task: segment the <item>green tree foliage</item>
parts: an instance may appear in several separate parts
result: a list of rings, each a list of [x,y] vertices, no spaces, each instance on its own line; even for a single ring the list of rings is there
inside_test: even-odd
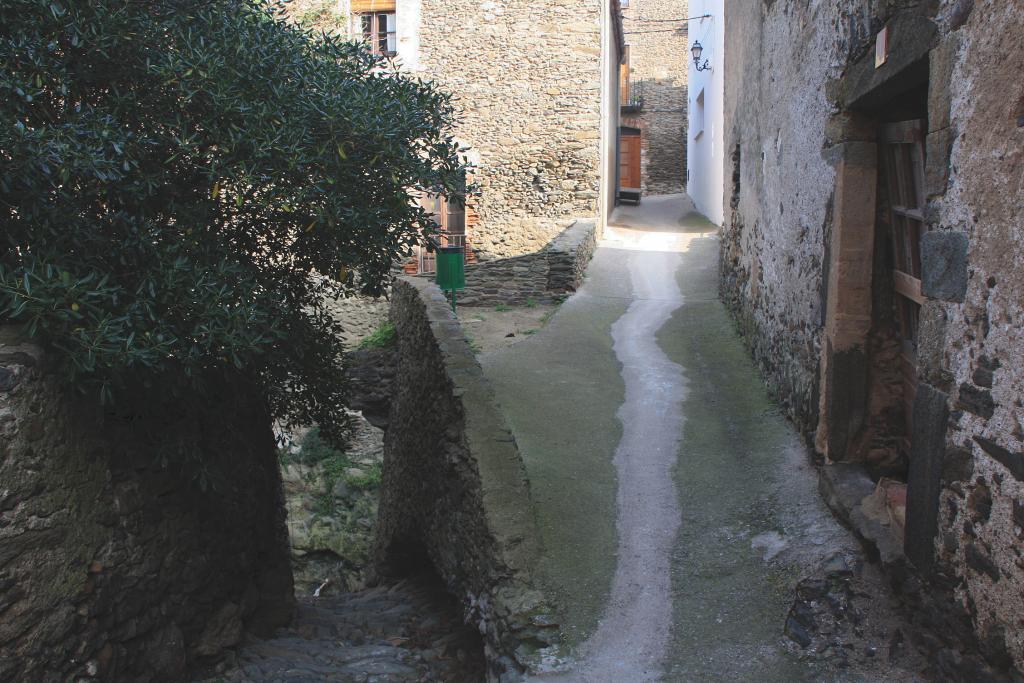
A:
[[[289,424],[319,423],[323,436],[334,440],[343,432],[343,359],[337,327],[323,305],[325,295],[381,292],[394,259],[408,254],[431,227],[428,216],[408,198],[413,190],[439,190],[459,200],[465,193],[463,159],[450,131],[455,117],[449,97],[349,43],[285,23],[280,7],[262,0],[2,0],[0,14],[0,319],[23,323],[28,334],[57,350],[70,379],[116,399],[119,388],[141,382],[194,390],[220,373],[241,371],[258,380],[275,415]]]

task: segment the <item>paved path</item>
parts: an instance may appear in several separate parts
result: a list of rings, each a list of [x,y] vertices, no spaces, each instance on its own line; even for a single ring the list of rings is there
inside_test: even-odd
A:
[[[318,600],[300,599],[298,613],[293,623],[266,640],[250,637],[233,653],[213,664],[209,670],[194,672],[193,683],[467,683],[483,681],[485,666],[480,635],[462,623],[461,611],[437,579],[420,578]]]
[[[560,308],[547,327],[526,341],[481,357],[525,458],[545,546],[541,573],[564,607],[564,621],[573,653],[551,680],[588,681],[690,681],[915,680],[902,666],[919,664],[900,650],[901,632],[875,570],[862,562],[856,542],[830,516],[817,495],[816,474],[799,439],[769,400],[726,311],[717,299],[717,230],[695,213],[685,195],[645,199],[640,207],[619,210],[590,267],[585,285]],[[798,579],[823,571],[822,565],[833,567],[819,585],[843,586],[843,594],[829,597],[836,619],[804,614],[800,623],[829,625],[806,651],[782,636]],[[826,600],[808,601],[805,613]]]

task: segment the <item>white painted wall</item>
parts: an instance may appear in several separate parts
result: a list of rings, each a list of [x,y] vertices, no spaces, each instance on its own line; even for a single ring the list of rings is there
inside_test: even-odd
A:
[[[420,71],[419,55],[420,51],[420,32],[421,0],[396,0],[396,28],[398,44],[398,61],[406,71],[415,72]]]
[[[721,225],[724,217],[724,69],[725,50],[724,31],[724,0],[689,0],[689,15],[694,17],[710,13],[710,18],[689,20],[689,48],[698,40],[704,49],[700,61],[708,60],[710,70],[698,72],[689,53],[689,88],[687,164],[688,174],[687,191],[699,211],[715,224]]]
[[[615,32],[611,4],[608,0],[599,0],[601,4],[601,89],[600,132],[599,151],[601,168],[599,178],[598,222],[597,227],[599,237],[603,234],[615,205],[618,182],[619,154],[619,128],[621,116],[620,87],[619,73],[622,56],[618,38]]]

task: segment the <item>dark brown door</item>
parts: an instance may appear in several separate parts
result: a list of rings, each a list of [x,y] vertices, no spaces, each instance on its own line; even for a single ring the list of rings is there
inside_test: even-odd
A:
[[[620,189],[639,191],[641,186],[640,170],[641,164],[641,136],[639,131],[635,132],[623,130],[620,137]]]
[[[889,208],[890,233],[894,262],[893,279],[895,316],[901,339],[900,367],[903,383],[903,399],[906,430],[903,447],[909,454],[909,441],[912,425],[913,404],[917,389],[917,350],[919,313],[924,300],[921,293],[921,273],[920,238],[927,228],[924,219],[924,165],[925,159],[924,136],[925,128],[921,119],[888,124],[882,127],[880,165],[884,176]]]

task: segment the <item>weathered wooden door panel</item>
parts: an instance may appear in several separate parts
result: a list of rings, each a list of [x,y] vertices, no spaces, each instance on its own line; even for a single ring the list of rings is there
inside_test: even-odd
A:
[[[631,130],[623,129],[620,136],[620,176],[619,185],[620,189],[639,191],[641,184],[641,136],[639,131],[634,132]]]
[[[920,308],[924,301],[921,291],[920,239],[927,226],[924,220],[924,163],[925,159],[924,136],[925,129],[923,120],[913,120],[884,125],[881,132],[880,165],[887,193],[889,226],[894,260],[893,280],[896,321],[901,335],[901,350],[900,369],[903,381],[903,398],[905,422],[904,449],[909,453],[909,442],[912,426],[913,405],[917,390],[917,348]]]

